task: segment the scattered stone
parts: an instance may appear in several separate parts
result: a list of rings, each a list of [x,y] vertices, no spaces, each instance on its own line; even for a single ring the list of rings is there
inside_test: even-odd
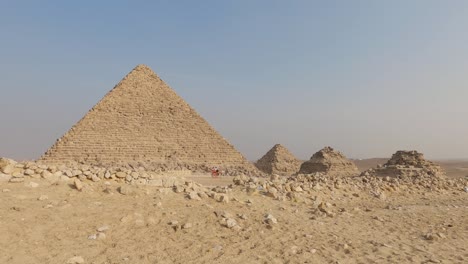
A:
[[[269,225],[272,225],[277,224],[277,220],[274,216],[270,214],[266,214],[265,217],[264,222]]]
[[[184,229],[188,229],[192,228],[192,223],[186,223],[181,227]]]
[[[42,195],[37,199],[40,201],[48,200],[48,196],[46,195]]]
[[[5,193],[12,191],[9,189],[3,189],[2,192]]]
[[[109,230],[109,226],[107,225],[103,225],[105,226],[98,227],[96,230],[99,232],[107,232],[105,231]]]
[[[130,195],[135,194],[135,189],[132,187],[128,185],[123,185],[118,188],[119,193],[123,195]]]
[[[76,257],[73,257],[69,259],[68,258],[67,264],[81,264],[85,263],[85,261],[83,257],[79,256],[74,256]]]
[[[188,194],[189,199],[194,200],[201,200],[201,198],[198,194],[198,193],[193,191]]]
[[[30,182],[26,185],[29,187],[34,188],[36,188],[40,185],[38,183],[34,182]]]
[[[24,178],[20,177],[11,177],[9,181],[11,183],[20,183],[25,181]]]
[[[83,187],[83,186],[82,182],[78,179],[75,179],[74,182],[74,186],[78,191],[82,191]]]
[[[106,234],[105,233],[101,233],[101,232],[97,234],[96,239],[99,240],[104,240],[106,238]]]
[[[179,224],[180,223],[176,220],[173,220],[169,222],[169,225],[174,226]]]

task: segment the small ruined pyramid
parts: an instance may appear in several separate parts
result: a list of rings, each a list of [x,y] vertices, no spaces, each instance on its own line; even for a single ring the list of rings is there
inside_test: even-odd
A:
[[[406,177],[444,177],[445,173],[442,168],[438,165],[432,162],[425,159],[423,154],[418,152],[414,150],[410,151],[406,151],[400,150],[393,154],[391,158],[383,166],[379,166],[376,168],[370,169],[362,173],[362,175],[365,175],[399,177],[405,178]]]
[[[296,173],[299,169],[301,162],[286,148],[280,144],[276,144],[273,148],[268,151],[264,156],[255,163],[256,167],[260,170],[266,173],[271,174],[277,174],[283,176],[289,176]]]
[[[150,164],[168,169],[185,169],[194,170],[205,169],[216,166],[223,170],[229,170],[239,172],[256,171],[255,167],[249,162],[230,144],[218,133],[194,110],[148,67],[144,65],[138,65],[126,76],[96,105],[43,155],[39,161],[54,163],[78,162],[87,164],[106,165],[139,163]]]
[[[299,171],[300,174],[308,174],[320,172],[329,175],[349,176],[358,175],[359,171],[355,164],[351,161],[346,158],[341,152],[337,151],[330,147],[326,147],[313,155],[310,160],[307,161],[302,164]]]

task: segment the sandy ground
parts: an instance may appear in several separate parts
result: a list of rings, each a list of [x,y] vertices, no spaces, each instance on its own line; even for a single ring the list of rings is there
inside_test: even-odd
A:
[[[200,201],[189,200],[181,193],[147,186],[135,188],[133,194],[123,195],[116,191],[120,184],[111,181],[110,186],[103,183],[86,183],[87,187],[81,193],[66,183],[53,184],[42,179],[32,179],[40,185],[34,189],[27,183],[12,183],[0,182],[0,263],[67,263],[73,256],[81,256],[85,263],[468,263],[468,193],[457,191],[435,193],[389,193],[384,201],[366,193],[356,193],[345,188],[331,192],[318,192],[312,196],[310,202],[322,200],[329,202],[337,213],[334,217],[319,216],[312,213],[310,203],[283,202],[259,195],[251,195],[236,189],[229,193],[230,198],[237,198],[227,203],[220,203],[210,198],[205,198]],[[243,230],[228,229],[219,223],[220,218],[214,213],[222,211],[231,214]],[[230,182],[230,178],[213,179],[198,176],[196,180],[208,185]],[[271,229],[263,222],[266,213],[272,214],[279,222]],[[97,233],[96,228],[107,226],[104,239],[87,239]],[[177,221],[182,225],[190,223],[192,228],[175,230],[168,222]]]

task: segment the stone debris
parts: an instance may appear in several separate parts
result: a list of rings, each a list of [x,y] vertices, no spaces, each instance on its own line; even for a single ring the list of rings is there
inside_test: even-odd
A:
[[[201,200],[201,197],[199,196],[197,192],[193,191],[191,192],[189,192],[188,196],[190,200]]]
[[[280,144],[276,144],[273,148],[268,151],[264,156],[255,163],[255,165],[259,170],[268,174],[274,174],[284,176],[290,176],[298,172],[301,165],[301,161],[296,158],[290,151]]]
[[[71,257],[73,258],[68,259],[66,263],[69,264],[81,264],[85,263],[85,261],[83,257],[79,256],[74,256],[76,257]]]
[[[188,229],[192,228],[192,223],[186,223],[181,227],[184,229]]]
[[[36,188],[40,185],[38,183],[34,182],[30,182],[26,185],[29,187],[34,188]]]
[[[278,223],[277,219],[272,215],[270,214],[266,214],[264,220],[265,223],[269,225],[274,225]]]
[[[101,226],[96,229],[96,231],[101,232],[105,232],[109,230],[109,226],[107,225],[103,225],[105,226]]]
[[[132,187],[128,185],[123,185],[118,188],[118,192],[123,195],[132,195],[136,193],[136,190]]]
[[[74,186],[78,191],[82,191],[83,187],[83,186],[82,182],[78,179],[75,179],[74,182]]]
[[[326,147],[316,153],[307,161],[303,163],[300,167],[299,173],[302,174],[323,173],[329,175],[350,176],[354,176],[359,174],[359,170],[353,162],[349,160],[340,152],[336,151],[330,147]]]
[[[37,199],[40,201],[48,200],[48,196],[46,195],[42,195]]]

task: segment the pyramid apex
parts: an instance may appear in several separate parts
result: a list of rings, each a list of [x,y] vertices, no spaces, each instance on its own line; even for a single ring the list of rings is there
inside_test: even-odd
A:
[[[133,69],[136,70],[152,70],[150,67],[144,64],[139,64]]]

